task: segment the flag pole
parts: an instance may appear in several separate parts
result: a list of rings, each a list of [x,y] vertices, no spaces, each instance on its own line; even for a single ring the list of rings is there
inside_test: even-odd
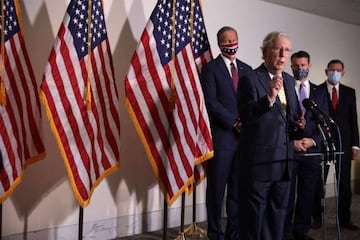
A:
[[[184,222],[185,206],[185,192],[183,192],[181,198],[181,220],[180,231],[178,237],[177,236],[176,240],[185,240],[186,238],[185,239],[184,228]]]
[[[206,231],[205,231],[199,227],[198,226],[196,222],[196,190],[197,182],[194,183],[193,192],[193,218],[192,223],[185,231],[185,235],[190,237],[206,237]],[[195,3],[194,0],[191,0],[190,13],[190,24],[191,28],[190,32],[191,34],[191,38],[193,38],[193,34],[194,14],[194,7]],[[201,1],[199,0],[200,1],[199,3],[201,6]]]
[[[197,238],[205,238],[207,235],[206,231],[199,227],[196,221],[196,192],[197,184],[194,184],[193,195],[193,209],[192,216],[193,216],[191,225],[186,229],[185,230],[185,235],[186,237]]]
[[[80,205],[79,207],[79,220],[78,235],[78,240],[82,240],[83,238],[82,234],[83,236],[83,209]]]
[[[2,202],[0,205],[0,239],[2,239]]]
[[[1,17],[2,15],[1,22],[1,54],[2,62],[0,68],[1,66],[0,86],[0,105],[2,106],[6,106],[6,97],[5,78],[5,60],[6,62],[5,53],[5,29],[4,4],[4,0],[1,0]]]
[[[164,197],[164,209],[163,224],[163,240],[166,240],[167,238],[167,221],[168,207],[165,195]]]

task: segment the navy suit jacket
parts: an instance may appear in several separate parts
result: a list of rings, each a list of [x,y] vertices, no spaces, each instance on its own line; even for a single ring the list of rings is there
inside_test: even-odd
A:
[[[342,152],[343,150],[346,158],[351,157],[351,150],[352,146],[359,146],[359,142],[358,123],[357,118],[356,97],[355,90],[340,83],[339,87],[339,91],[337,111],[335,113],[331,104],[330,96],[328,93],[328,101],[329,111],[331,118],[335,121],[338,126],[340,130],[342,143]],[[338,138],[336,129],[333,129],[333,134],[335,137],[335,143],[338,151],[339,147]],[[325,81],[319,87],[326,89],[327,93],[327,86]]]
[[[307,110],[305,114],[305,118],[306,122],[305,128],[303,132],[303,136],[301,137],[309,137],[313,139],[316,143],[316,147],[309,148],[307,152],[314,153],[321,153],[323,149],[323,137],[321,136],[318,124],[315,120],[312,112],[308,110]],[[329,116],[328,94],[326,89],[322,87],[318,87],[318,86],[310,82],[310,92],[309,99],[313,99],[321,111],[328,116]]]
[[[282,73],[284,90],[286,95],[287,104],[286,115],[283,110],[278,96],[273,106],[271,107],[267,96],[271,79],[267,70],[264,64],[263,64],[240,80],[238,93],[240,104],[240,114],[243,124],[240,136],[240,148],[239,152],[243,171],[243,176],[250,179],[260,181],[278,181],[286,178],[290,178],[290,170],[289,161],[293,159],[294,155],[293,143],[292,138],[293,124],[299,117],[299,105],[295,90],[295,78],[284,72]]]
[[[233,149],[237,147],[238,139],[238,135],[232,130],[236,121],[239,117],[237,97],[232,78],[220,54],[218,57],[204,66],[201,73],[201,82],[211,126],[214,150],[221,149]],[[252,70],[250,66],[237,59],[236,61],[240,79],[246,72]]]

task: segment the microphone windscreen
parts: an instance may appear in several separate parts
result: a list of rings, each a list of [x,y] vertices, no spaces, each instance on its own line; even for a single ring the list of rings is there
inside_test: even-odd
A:
[[[312,99],[308,98],[307,98],[303,100],[302,103],[303,105],[307,110],[317,106],[316,102]]]

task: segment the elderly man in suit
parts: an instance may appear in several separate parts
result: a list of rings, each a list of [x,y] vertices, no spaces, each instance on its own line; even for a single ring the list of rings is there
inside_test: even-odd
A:
[[[293,138],[298,130],[304,127],[304,120],[300,118],[298,100],[295,91],[295,79],[283,70],[289,61],[291,52],[291,42],[287,34],[279,32],[271,32],[263,39],[262,52],[264,61],[259,67],[240,79],[238,92],[239,100],[239,108],[242,124],[240,139],[239,160],[240,178],[240,207],[241,219],[240,239],[263,240],[277,240],[282,239],[287,205],[290,189],[291,160],[294,154],[294,145]],[[306,150],[299,144],[300,150]]]
[[[214,151],[214,157],[207,162],[207,178],[206,201],[208,224],[208,238],[212,240],[218,240],[227,239],[232,240],[238,238],[239,211],[238,210],[238,169],[236,166],[236,154],[238,147],[239,132],[241,125],[238,109],[237,89],[239,78],[247,71],[253,70],[250,66],[236,58],[236,54],[238,47],[238,38],[237,31],[231,27],[225,26],[220,29],[217,34],[217,39],[221,54],[216,58],[203,67],[201,74],[201,82],[203,89],[206,105],[209,116],[213,141]],[[226,204],[227,222],[225,236],[222,230],[222,206],[225,190],[227,190]]]

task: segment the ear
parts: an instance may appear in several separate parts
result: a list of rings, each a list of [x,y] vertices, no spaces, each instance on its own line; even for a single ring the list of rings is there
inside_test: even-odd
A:
[[[342,75],[342,78],[345,74],[345,71],[342,71],[341,77]]]
[[[267,54],[266,53],[266,48],[261,47],[262,55],[262,59],[265,59]]]

